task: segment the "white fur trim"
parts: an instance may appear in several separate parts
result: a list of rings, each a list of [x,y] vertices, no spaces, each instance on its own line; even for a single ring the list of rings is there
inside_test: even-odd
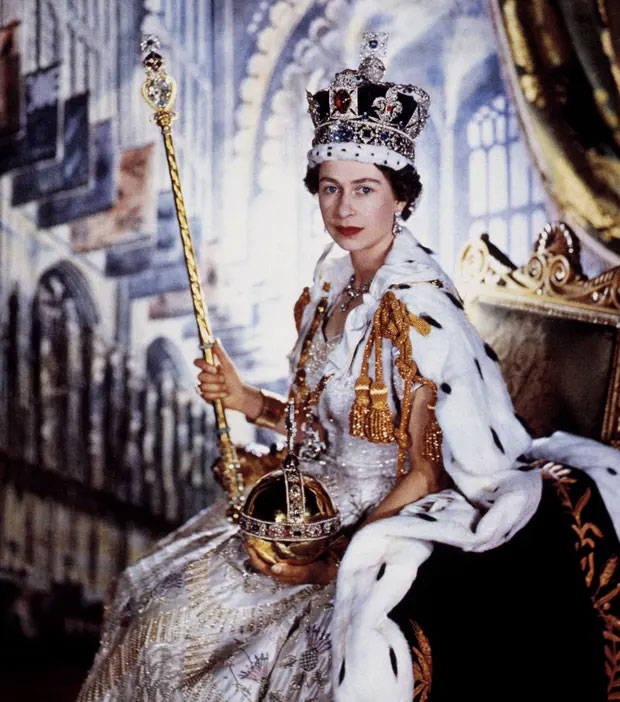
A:
[[[330,160],[353,160],[365,163],[390,167],[394,170],[399,170],[408,165],[414,166],[414,161],[382,145],[359,144],[352,142],[340,143],[321,144],[314,147],[308,152],[308,162],[311,167]]]

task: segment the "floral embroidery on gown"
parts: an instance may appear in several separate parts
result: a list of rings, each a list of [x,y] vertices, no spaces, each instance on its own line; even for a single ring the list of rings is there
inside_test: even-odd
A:
[[[287,586],[252,570],[237,528],[225,520],[224,499],[193,518],[122,575],[113,604],[107,609],[101,645],[92,670],[82,690],[79,702],[122,700],[126,702],[211,701],[326,702],[331,699],[332,652],[329,632],[332,618],[335,584]],[[346,374],[331,379],[319,400],[319,414],[327,432],[327,449],[317,462],[302,462],[301,468],[322,480],[338,506],[345,524],[354,523],[394,485],[397,445],[374,445],[348,435],[348,415],[354,396],[352,375]],[[326,341],[319,331],[314,337],[306,369],[309,387],[316,386],[329,355],[341,339]]]

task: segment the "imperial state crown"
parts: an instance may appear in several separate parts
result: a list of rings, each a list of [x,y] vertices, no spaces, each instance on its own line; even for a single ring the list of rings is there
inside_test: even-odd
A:
[[[385,71],[383,61],[386,51],[387,33],[366,32],[362,38],[361,61],[357,70],[347,69],[337,74],[328,88],[314,93],[307,92],[309,110],[315,129],[313,147],[307,155],[312,166],[329,159],[361,160],[388,166],[397,170],[413,164],[415,152],[415,139],[427,121],[430,101],[429,95],[418,86],[381,81]]]

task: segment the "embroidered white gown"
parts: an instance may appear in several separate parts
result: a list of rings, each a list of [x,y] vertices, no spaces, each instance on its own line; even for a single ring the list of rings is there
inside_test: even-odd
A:
[[[78,701],[164,702],[186,700],[229,702],[245,700],[324,702],[332,700],[330,627],[335,586],[284,586],[252,569],[237,529],[227,523],[224,514],[226,505],[223,501],[201,512],[123,574],[114,600],[107,613],[100,649]],[[301,468],[322,480],[338,506],[345,525],[355,522],[391,489],[395,477],[397,445],[374,445],[348,435],[348,414],[354,398],[354,378],[348,374],[330,379],[320,399],[318,410],[327,432],[327,448],[318,462],[302,462]],[[327,357],[342,339],[326,342],[320,329],[314,336],[306,368],[309,387],[314,387],[321,377]]]
[[[542,481],[536,471],[519,472],[520,456],[532,450],[531,439],[516,419],[494,355],[468,322],[453,285],[429,253],[406,229],[402,230],[360,304],[348,314],[342,338],[327,344],[320,331],[315,334],[306,370],[310,389],[325,372],[332,375],[317,404],[320,420],[327,433],[327,447],[319,462],[302,462],[302,470],[315,474],[328,488],[346,524],[355,523],[394,486],[398,446],[373,444],[348,435],[348,414],[354,399],[354,382],[360,373],[362,353],[378,303],[388,290],[394,291],[412,314],[425,319],[432,329],[427,335],[410,329],[411,352],[423,375],[439,388],[435,414],[443,432],[442,450],[444,466],[456,486],[403,507],[399,515],[370,524],[352,537],[339,570],[337,586],[285,586],[252,571],[237,529],[226,522],[224,500],[196,516],[123,574],[105,621],[101,647],[78,701],[167,702],[194,701],[341,702],[411,702],[414,685],[410,650],[403,634],[388,615],[408,590],[437,542],[479,552],[504,544],[527,523],[538,507]],[[319,299],[326,297],[332,306],[353,272],[348,255],[330,262],[327,250],[318,263],[308,305],[302,318],[300,339],[290,357],[294,367]],[[620,467],[619,452],[594,444],[577,438],[575,447],[566,447],[561,437],[551,437],[541,448],[549,458],[583,468],[597,464],[590,473],[594,479],[610,465]],[[383,372],[395,420],[403,387],[386,343],[383,355]]]

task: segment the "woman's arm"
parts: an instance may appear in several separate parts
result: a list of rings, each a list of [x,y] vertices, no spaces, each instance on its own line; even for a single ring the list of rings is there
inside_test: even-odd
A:
[[[280,402],[272,395],[267,397],[257,388],[245,382],[239,373],[235,365],[218,339],[215,343],[213,350],[218,362],[215,366],[209,364],[202,358],[196,359],[193,364],[202,370],[198,375],[199,385],[201,396],[207,401],[222,400],[225,408],[242,412],[250,422],[254,422],[265,415],[267,409],[266,404],[276,405]],[[281,401],[282,417],[268,427],[280,433],[286,434],[284,415],[285,401],[282,397]],[[278,414],[271,411],[270,416]]]
[[[435,420],[433,403],[434,399],[433,391],[428,387],[422,384],[413,394],[411,412],[409,422],[409,434],[411,442],[408,452],[410,470],[395,486],[368,517],[364,524],[370,523],[379,519],[395,515],[405,506],[429,494],[438,492],[450,485],[450,479],[443,467],[441,460],[437,461],[424,457],[424,439],[426,427]]]

